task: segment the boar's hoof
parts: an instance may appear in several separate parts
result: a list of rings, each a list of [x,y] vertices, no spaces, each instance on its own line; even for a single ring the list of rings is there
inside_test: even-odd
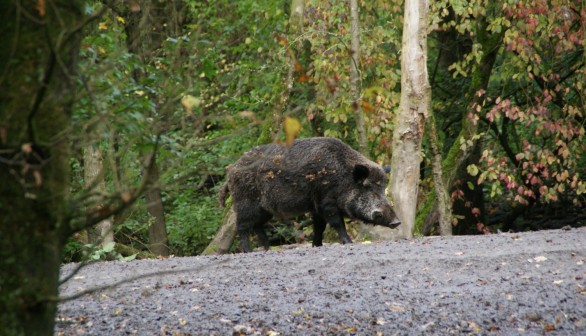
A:
[[[340,237],[340,240],[341,244],[351,244],[354,242],[347,236],[345,237]]]

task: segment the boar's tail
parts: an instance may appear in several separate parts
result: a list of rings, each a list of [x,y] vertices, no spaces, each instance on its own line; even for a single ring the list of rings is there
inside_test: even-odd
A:
[[[225,183],[220,190],[218,196],[219,204],[222,208],[225,206],[226,200],[228,197],[230,193],[228,183]]]

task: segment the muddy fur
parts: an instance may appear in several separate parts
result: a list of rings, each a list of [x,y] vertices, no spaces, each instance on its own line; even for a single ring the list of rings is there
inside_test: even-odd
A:
[[[268,241],[263,226],[271,218],[283,219],[308,213],[312,215],[314,223],[314,246],[321,246],[326,223],[330,224],[338,233],[341,243],[352,243],[345,229],[343,217],[358,219],[371,224],[395,227],[400,224],[385,194],[387,178],[382,168],[339,140],[332,138],[309,138],[297,140],[290,146],[275,144],[256,147],[246,153],[235,163],[228,167],[226,184],[220,189],[219,200],[223,206],[228,195],[232,194],[234,209],[237,215],[237,226],[243,251],[250,251],[248,236],[251,229],[255,231],[266,249],[268,249]]]

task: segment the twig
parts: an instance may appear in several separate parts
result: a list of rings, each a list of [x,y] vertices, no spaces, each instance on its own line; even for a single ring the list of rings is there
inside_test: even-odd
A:
[[[85,295],[106,290],[114,288],[122,284],[129,283],[134,281],[151,277],[163,275],[183,273],[199,271],[208,267],[213,266],[219,265],[227,262],[228,258],[213,264],[206,264],[198,267],[175,270],[160,271],[143,274],[124,279],[113,283],[85,290],[72,295],[62,297],[54,298],[50,298],[46,301],[60,302],[64,302],[74,300],[79,298]]]

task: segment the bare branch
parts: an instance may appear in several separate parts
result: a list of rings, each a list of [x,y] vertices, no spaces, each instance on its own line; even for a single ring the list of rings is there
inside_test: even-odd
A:
[[[202,265],[198,267],[175,270],[161,271],[138,275],[133,277],[128,278],[109,284],[85,290],[73,295],[51,299],[47,299],[47,301],[51,301],[62,302],[74,300],[79,298],[85,295],[110,289],[114,288],[122,284],[129,283],[134,281],[151,277],[171,274],[175,274],[193,272],[200,271],[211,266],[215,266],[220,265],[227,262],[229,259],[225,259],[213,264],[208,264]]]

